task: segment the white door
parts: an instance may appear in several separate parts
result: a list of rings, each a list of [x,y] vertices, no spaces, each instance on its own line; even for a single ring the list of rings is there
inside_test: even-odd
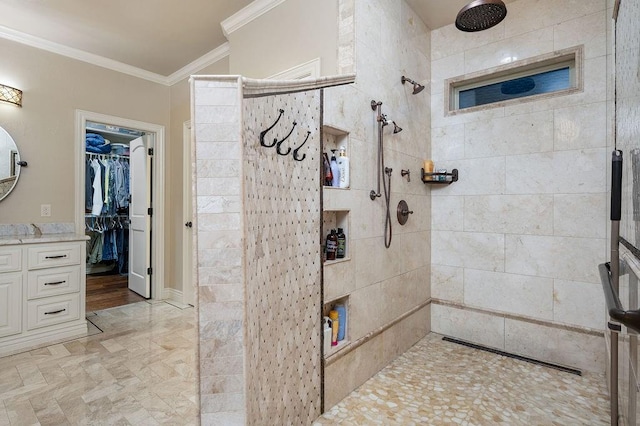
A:
[[[183,268],[182,279],[183,303],[195,306],[195,295],[196,289],[194,279],[197,276],[195,272],[195,251],[193,233],[193,198],[192,200],[194,178],[193,173],[192,161],[194,157],[194,148],[191,136],[191,126],[190,121],[183,122],[183,221],[184,225],[183,236],[183,257],[182,268]]]
[[[151,260],[151,177],[152,167],[151,163],[152,157],[149,150],[152,149],[152,137],[145,135],[130,142],[130,189],[131,199],[129,209],[130,226],[129,235],[129,273],[128,288],[146,298],[151,298],[151,281],[150,276]]]

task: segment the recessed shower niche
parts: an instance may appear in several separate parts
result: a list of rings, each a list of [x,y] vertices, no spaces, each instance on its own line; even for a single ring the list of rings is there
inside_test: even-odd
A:
[[[330,163],[334,155],[339,167],[342,172],[337,179],[337,184],[330,185],[328,181],[327,171],[324,175],[325,179],[323,182],[324,188],[337,189],[349,189],[350,185],[350,177],[349,148],[349,132],[330,125],[322,125],[323,137],[322,136],[323,149],[323,155],[326,154],[323,163],[327,161]]]

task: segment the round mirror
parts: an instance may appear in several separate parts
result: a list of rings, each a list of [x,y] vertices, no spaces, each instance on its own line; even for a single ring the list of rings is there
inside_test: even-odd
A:
[[[16,143],[6,130],[0,127],[0,201],[7,197],[17,183],[20,171],[20,166],[18,163],[20,159]]]

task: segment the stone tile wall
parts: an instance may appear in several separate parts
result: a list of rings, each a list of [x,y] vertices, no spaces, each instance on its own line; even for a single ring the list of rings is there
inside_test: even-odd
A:
[[[546,0],[521,0],[508,4],[508,17],[494,28],[478,33],[462,33],[452,25],[431,32],[431,89],[432,155],[436,168],[458,168],[460,179],[456,184],[432,191],[432,278],[432,330],[523,355],[589,370],[604,371],[604,301],[596,266],[606,258],[607,200],[607,144],[611,137],[611,98],[607,96],[610,77],[608,71],[607,26],[610,15],[605,0],[566,1]],[[457,77],[583,44],[584,90],[573,94],[449,115],[445,112],[445,79]]]

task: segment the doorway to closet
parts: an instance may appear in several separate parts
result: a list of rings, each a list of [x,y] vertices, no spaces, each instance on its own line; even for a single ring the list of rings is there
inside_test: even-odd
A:
[[[162,222],[156,218],[162,215],[162,194],[157,183],[165,181],[160,164],[163,130],[161,126],[82,111],[77,111],[77,140],[79,186],[81,190],[76,198],[79,205],[77,227],[81,225],[87,238],[86,309],[90,312],[145,300],[163,298],[162,265]]]

